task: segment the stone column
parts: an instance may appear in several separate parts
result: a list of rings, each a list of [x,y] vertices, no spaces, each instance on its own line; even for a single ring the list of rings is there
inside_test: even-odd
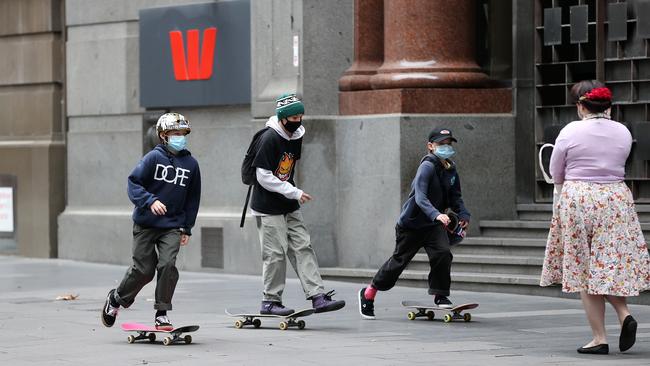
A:
[[[348,75],[354,69],[348,70],[340,82],[339,109],[342,115],[392,113],[506,113],[512,111],[512,94],[510,88],[498,88],[480,69],[475,59],[476,47],[476,0],[384,0],[383,64],[367,82],[350,82],[350,77],[359,79],[361,75]],[[361,56],[368,40],[361,36],[355,39],[355,48]],[[361,6],[355,25],[356,30],[368,17],[362,11],[369,11]]]
[[[384,63],[371,81],[373,89],[440,87],[474,87],[487,85],[488,78],[480,69],[475,60],[476,46],[475,35],[475,0],[387,0],[385,6]]]
[[[339,81],[339,89],[342,91],[363,90],[367,90],[371,89],[370,82],[371,77],[377,73],[377,69],[382,65],[384,54],[384,7],[383,0],[355,0],[354,9],[354,62]]]

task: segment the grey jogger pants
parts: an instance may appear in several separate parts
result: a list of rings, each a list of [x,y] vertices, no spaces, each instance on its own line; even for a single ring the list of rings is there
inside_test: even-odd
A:
[[[289,214],[279,215],[260,216],[256,218],[260,241],[263,264],[263,279],[264,285],[263,300],[281,302],[286,280],[286,259],[288,258],[299,278],[307,299],[325,291],[320,273],[316,256],[310,242],[310,237],[304,224],[302,215],[300,211],[295,211]]]
[[[134,302],[137,295],[144,286],[153,280],[155,272],[157,272],[154,309],[159,310],[172,310],[172,299],[179,276],[175,263],[180,246],[180,229],[170,229],[147,228],[134,224],[133,229],[133,264],[128,269],[123,279],[117,289],[115,298],[120,305],[127,308]]]

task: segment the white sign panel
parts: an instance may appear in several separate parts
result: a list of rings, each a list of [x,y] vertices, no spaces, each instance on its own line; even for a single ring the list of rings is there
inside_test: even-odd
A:
[[[14,219],[13,196],[13,187],[0,187],[0,232],[14,232]]]
[[[294,34],[293,39],[293,66],[298,68],[299,64],[299,36]]]

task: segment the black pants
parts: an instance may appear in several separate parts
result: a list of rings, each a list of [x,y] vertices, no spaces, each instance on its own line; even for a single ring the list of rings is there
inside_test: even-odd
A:
[[[447,233],[442,225],[435,225],[419,230],[406,230],[396,225],[396,247],[394,253],[382,266],[372,280],[372,286],[381,291],[386,291],[392,288],[405,268],[420,249],[424,248],[429,258],[430,270],[428,278],[429,286],[428,294],[448,296],[451,282],[450,274],[452,259]]]
[[[180,229],[169,229],[147,228],[134,224],[133,231],[133,264],[128,269],[123,279],[117,289],[115,298],[120,305],[127,308],[134,302],[136,296],[145,285],[152,281],[157,271],[154,310],[172,310],[172,299],[179,276],[178,270],[175,265],[177,255],[180,248]]]

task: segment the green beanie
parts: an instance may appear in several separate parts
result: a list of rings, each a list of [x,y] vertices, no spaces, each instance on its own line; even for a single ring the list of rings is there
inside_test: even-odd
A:
[[[294,115],[300,114],[304,114],[304,106],[302,102],[298,99],[296,95],[287,93],[288,94],[284,94],[277,98],[276,103],[276,114],[278,119],[281,120]]]

